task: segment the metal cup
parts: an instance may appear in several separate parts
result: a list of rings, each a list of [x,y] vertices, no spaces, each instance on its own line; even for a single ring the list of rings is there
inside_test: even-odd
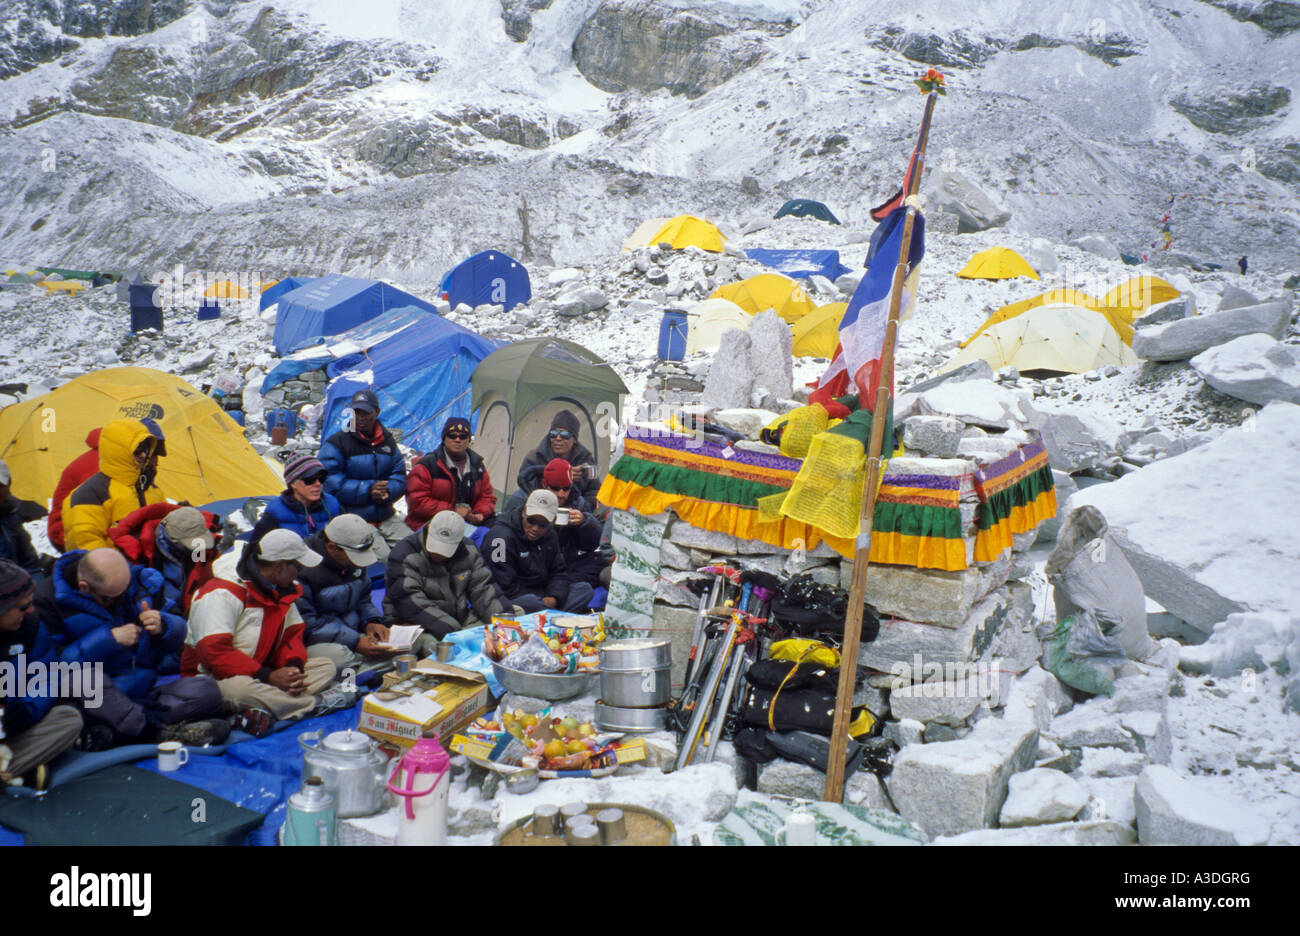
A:
[[[396,672],[400,675],[405,675],[410,671],[417,661],[416,656],[409,654],[403,654],[394,658],[394,667]]]
[[[561,807],[560,811],[564,824],[567,826],[569,822],[578,817],[586,814],[587,807],[585,803],[579,802],[571,802]]]
[[[436,646],[436,657],[439,662],[444,662],[448,661],[453,657],[455,650],[455,644],[449,641],[439,641]]]
[[[566,829],[565,837],[567,845],[584,846],[601,845],[600,831],[594,823],[588,822]]]
[[[506,775],[505,784],[508,791],[515,794],[525,794],[537,788],[540,783],[539,771],[535,768],[525,768]]]
[[[627,839],[625,819],[623,811],[619,808],[609,807],[598,812],[595,819],[601,838],[602,845],[610,845]]]
[[[557,807],[550,804],[543,804],[535,807],[533,814],[532,831],[534,835],[542,837],[552,837],[561,833],[561,818]]]

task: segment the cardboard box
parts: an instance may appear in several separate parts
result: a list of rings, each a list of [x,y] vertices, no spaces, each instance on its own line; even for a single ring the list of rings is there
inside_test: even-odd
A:
[[[485,677],[479,673],[431,660],[422,660],[407,675],[387,674],[384,679],[384,689],[364,697],[359,729],[377,740],[406,750],[422,737],[438,737],[445,748],[455,733],[466,727],[486,711],[489,695]],[[411,690],[411,694],[391,699],[379,698],[396,688],[400,691]]]

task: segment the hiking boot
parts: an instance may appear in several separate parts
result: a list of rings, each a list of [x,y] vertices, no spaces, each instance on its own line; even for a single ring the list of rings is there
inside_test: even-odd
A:
[[[258,707],[250,707],[239,712],[231,717],[231,727],[235,730],[239,730],[260,739],[270,733],[277,720],[271,712]]]
[[[110,749],[114,745],[115,735],[112,729],[105,725],[96,724],[84,727],[74,745],[75,750],[90,753],[102,751]]]
[[[354,687],[340,685],[319,693],[316,697],[316,704],[309,717],[315,717],[328,714],[348,708],[356,704],[361,694],[359,690]]]
[[[178,741],[188,746],[197,747],[222,744],[227,740],[231,732],[231,727],[227,721],[214,718],[210,719],[184,722],[163,726],[158,737],[160,741]]]

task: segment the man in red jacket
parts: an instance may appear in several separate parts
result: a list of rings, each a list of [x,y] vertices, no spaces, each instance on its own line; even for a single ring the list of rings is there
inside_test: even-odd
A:
[[[471,431],[469,421],[463,417],[450,417],[443,426],[441,445],[418,461],[408,476],[406,524],[417,531],[433,516],[445,510],[454,510],[469,524],[478,526],[490,524],[495,513],[496,497],[483,458],[470,449]]]
[[[64,530],[62,519],[62,506],[69,494],[99,471],[99,458],[98,447],[101,429],[96,427],[86,436],[86,443],[90,450],[79,456],[64,468],[52,498],[51,508],[47,521],[47,532],[49,540],[60,552],[65,551]]]
[[[191,607],[186,645],[181,663],[182,675],[209,674],[216,678],[228,711],[239,713],[239,725],[254,734],[265,733],[276,719],[298,719],[317,708],[317,695],[327,688],[336,674],[335,664],[326,657],[308,657],[304,642],[304,622],[294,603],[303,593],[295,581],[303,567],[315,567],[322,557],[306,547],[297,533],[279,528],[266,534],[258,544],[247,546],[233,571],[234,579],[217,577],[202,587]],[[230,571],[220,560],[216,567],[219,576]]]

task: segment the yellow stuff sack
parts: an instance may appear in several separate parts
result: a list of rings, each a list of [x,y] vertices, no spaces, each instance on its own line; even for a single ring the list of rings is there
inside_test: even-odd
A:
[[[801,638],[793,638],[772,643],[769,652],[769,659],[799,662],[813,662],[831,668],[838,668],[840,664],[840,656],[839,652],[819,641]]]

